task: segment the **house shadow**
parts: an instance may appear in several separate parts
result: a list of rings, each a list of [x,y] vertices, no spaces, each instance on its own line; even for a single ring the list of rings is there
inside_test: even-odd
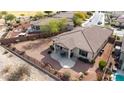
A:
[[[60,62],[58,62],[52,58],[51,57],[49,53],[47,52],[51,50],[49,49],[45,49],[47,50],[41,51],[43,52],[39,53],[45,57],[41,59],[41,62],[48,63],[51,65],[52,65],[53,68],[59,70],[63,67],[58,63]]]

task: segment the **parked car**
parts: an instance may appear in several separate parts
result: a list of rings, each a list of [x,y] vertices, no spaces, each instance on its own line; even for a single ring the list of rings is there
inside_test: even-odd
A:
[[[21,33],[16,36],[17,37],[22,37],[26,36],[26,33]]]

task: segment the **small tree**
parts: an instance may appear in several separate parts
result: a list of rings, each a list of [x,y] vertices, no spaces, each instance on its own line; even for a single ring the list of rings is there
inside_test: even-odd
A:
[[[73,22],[76,27],[77,25],[80,26],[82,22],[83,21],[87,19],[88,17],[89,19],[89,15],[85,12],[78,12],[74,14],[73,18]]]
[[[87,15],[92,16],[93,15],[92,12],[88,11],[87,14]]]
[[[62,77],[61,79],[65,81],[68,81],[70,78],[71,74],[69,72],[65,72]]]
[[[82,19],[83,20],[85,20],[86,19],[88,15],[84,12],[78,12],[73,15],[75,16]]]
[[[39,19],[43,18],[44,16],[42,12],[37,12],[34,17],[35,17]]]
[[[120,38],[121,37],[117,36],[117,40],[120,40]]]
[[[67,23],[67,19],[60,19],[58,24],[61,31],[63,31],[66,27]]]
[[[50,32],[53,33],[55,33],[59,32],[60,29],[59,26],[58,20],[51,20],[49,23]]]
[[[81,25],[83,20],[82,19],[75,16],[74,18],[73,16],[73,22],[75,26],[80,26]]]
[[[41,25],[40,27],[40,31],[44,33],[48,33],[46,34],[50,33],[50,30],[49,25]]]
[[[5,15],[4,19],[7,21],[11,21],[15,19],[16,17],[12,14],[9,14]]]
[[[103,70],[107,64],[107,62],[103,60],[99,61],[99,66],[100,70]]]

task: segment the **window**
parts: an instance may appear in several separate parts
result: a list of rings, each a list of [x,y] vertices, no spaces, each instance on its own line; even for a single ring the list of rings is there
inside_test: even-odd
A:
[[[80,50],[79,50],[79,54],[83,56],[87,57],[87,53],[88,54],[86,51]]]

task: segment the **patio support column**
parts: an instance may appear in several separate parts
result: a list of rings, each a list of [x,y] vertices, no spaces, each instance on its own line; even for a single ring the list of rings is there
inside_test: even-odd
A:
[[[68,57],[70,60],[70,48],[68,51]]]

